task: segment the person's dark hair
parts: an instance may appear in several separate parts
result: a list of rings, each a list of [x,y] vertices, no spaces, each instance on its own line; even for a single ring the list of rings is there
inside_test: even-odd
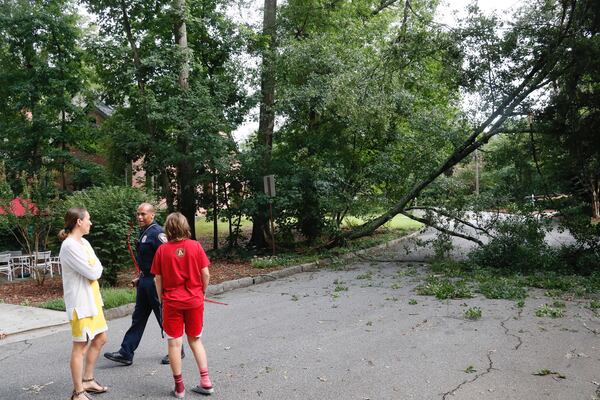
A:
[[[191,233],[189,225],[187,220],[185,216],[179,212],[175,212],[168,215],[166,219],[165,226],[165,232],[167,237],[169,241],[179,241],[191,238]]]
[[[60,241],[64,241],[67,237],[72,231],[75,227],[79,219],[84,219],[87,211],[86,208],[78,207],[68,209],[65,215],[64,220],[64,228],[59,232],[58,236]]]

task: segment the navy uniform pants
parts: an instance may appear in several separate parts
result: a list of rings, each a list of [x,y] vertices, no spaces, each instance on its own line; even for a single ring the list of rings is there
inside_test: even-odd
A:
[[[137,287],[136,302],[132,318],[132,324],[126,333],[122,342],[120,352],[127,359],[132,360],[135,352],[141,340],[149,317],[152,311],[154,313],[159,325],[162,329],[161,309],[153,277],[140,277]]]

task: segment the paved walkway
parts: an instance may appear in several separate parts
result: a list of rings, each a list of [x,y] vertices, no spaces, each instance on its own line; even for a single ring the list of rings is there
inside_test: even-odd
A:
[[[8,335],[30,331],[45,327],[49,327],[62,325],[68,322],[65,312],[44,309],[40,308],[1,303],[0,306],[0,330]]]

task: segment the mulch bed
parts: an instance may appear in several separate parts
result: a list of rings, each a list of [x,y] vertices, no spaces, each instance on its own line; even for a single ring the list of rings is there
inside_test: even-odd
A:
[[[34,305],[58,298],[62,298],[63,294],[62,281],[61,277],[52,277],[54,278],[47,277],[42,286],[38,286],[34,279],[18,279],[12,282],[0,281],[0,302],[21,305]],[[217,260],[213,262],[210,268],[211,280],[211,284],[217,284],[226,281],[233,280],[245,277],[253,277],[271,272],[281,268],[269,268],[259,269],[252,267],[249,262],[230,262]],[[127,287],[131,279],[137,274],[134,268],[119,275],[118,284],[119,287]]]

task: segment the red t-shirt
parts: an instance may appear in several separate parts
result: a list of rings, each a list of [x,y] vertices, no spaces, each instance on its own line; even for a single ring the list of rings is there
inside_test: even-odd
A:
[[[180,309],[186,309],[199,307],[203,305],[204,295],[201,274],[201,269],[209,266],[210,262],[199,242],[187,239],[182,241],[165,243],[158,248],[154,257],[151,269],[151,274],[162,276],[162,286],[163,290],[162,297],[163,301],[173,307]]]

